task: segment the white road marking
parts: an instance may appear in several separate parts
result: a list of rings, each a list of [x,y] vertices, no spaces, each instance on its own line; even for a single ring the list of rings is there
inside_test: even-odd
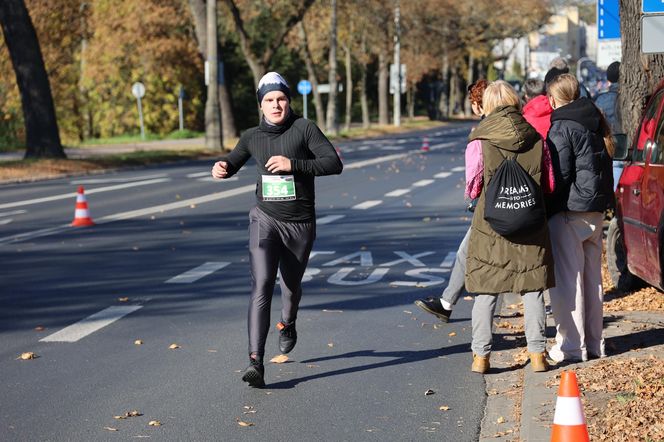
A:
[[[255,185],[254,184],[202,196],[172,203],[149,207],[148,208],[109,215],[95,220],[97,225],[119,220],[124,220],[146,215],[168,211],[210,202],[250,192],[255,190]],[[71,229],[70,224],[65,224],[58,226],[1,238],[0,239],[0,245],[59,233]]]
[[[229,265],[230,265],[230,262],[207,262],[195,268],[178,275],[164,282],[166,283],[192,283]]]
[[[111,324],[121,318],[143,307],[142,305],[133,305],[131,306],[114,306],[107,308],[84,319],[44,338],[40,339],[40,342],[75,342],[100,329]]]
[[[449,252],[445,257],[443,261],[440,265],[440,267],[449,268],[453,267],[456,256],[456,252]]]
[[[442,172],[435,175],[434,174],[434,178],[446,178],[452,175],[452,173],[450,172]]]
[[[344,169],[353,169],[360,168],[371,165],[403,158],[408,156],[411,153],[404,153],[400,154],[396,154],[360,161],[348,164],[344,164]]]
[[[381,147],[380,150],[387,151],[401,151],[402,149],[402,147],[396,146],[383,146],[385,147]]]
[[[385,194],[384,196],[387,197],[398,197],[403,195],[409,193],[411,189],[397,189],[395,190],[394,190]]]
[[[189,178],[197,178],[201,177],[210,176],[211,175],[211,171],[207,171],[203,172],[200,172],[187,174],[186,177]]]
[[[13,220],[13,218],[6,218],[1,220],[0,221],[0,225],[5,225],[11,223]]]
[[[22,214],[28,212],[25,210],[13,210],[15,211],[4,212],[0,213],[0,217],[12,216],[15,215]]]
[[[458,166],[451,169],[451,172],[462,172],[466,170],[465,166]]]
[[[206,182],[210,181],[211,182],[219,182],[217,183],[230,182],[237,181],[239,178],[235,176],[225,179],[216,179],[211,176],[210,176],[202,178],[198,178],[197,181]]]
[[[329,224],[345,217],[345,215],[329,215],[317,219],[316,222],[317,225]]]
[[[351,207],[351,209],[360,210],[365,210],[376,206],[381,204],[383,200],[369,200]]]
[[[73,185],[84,184],[95,184],[110,183],[114,182],[123,183],[139,181],[158,178],[163,178],[168,176],[165,174],[155,174],[151,175],[147,175],[135,177],[115,178],[94,178],[73,180],[69,183]]]
[[[35,204],[71,198],[75,198],[77,195],[76,191],[69,193],[27,200],[14,202],[10,203],[0,204],[0,209],[10,208]],[[153,179],[144,181],[125,183],[117,185],[87,190],[85,191],[86,195],[134,187],[159,183],[170,181],[170,178],[161,178],[157,179]]]
[[[435,180],[429,179],[425,179],[423,180],[418,181],[414,183],[413,182],[413,186],[418,187],[422,187],[427,186],[435,182]]]
[[[430,150],[437,150],[458,145],[458,143],[456,142],[445,142],[447,143],[443,143],[435,144],[430,146]]]

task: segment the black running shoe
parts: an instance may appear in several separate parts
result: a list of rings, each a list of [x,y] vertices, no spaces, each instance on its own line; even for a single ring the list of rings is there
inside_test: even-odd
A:
[[[447,323],[453,310],[448,310],[443,307],[439,298],[434,298],[430,297],[425,299],[419,299],[414,301],[415,305],[416,305],[425,311],[434,315],[440,319],[443,322]]]
[[[295,326],[295,321],[290,324],[286,324],[282,322],[277,323],[277,328],[279,331],[279,346],[280,350],[283,354],[287,354],[293,349],[296,344],[297,340],[297,334]]]
[[[250,387],[261,388],[265,387],[264,376],[264,366],[261,360],[250,358],[250,365],[246,368],[242,377],[243,381],[248,383]]]

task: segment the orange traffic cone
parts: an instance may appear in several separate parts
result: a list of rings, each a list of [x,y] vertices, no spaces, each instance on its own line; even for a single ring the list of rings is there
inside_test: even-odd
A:
[[[575,373],[572,371],[563,371],[561,375],[561,380],[558,392],[551,438],[551,442],[589,442],[589,435],[587,430],[586,423]]]
[[[430,150],[429,143],[429,139],[426,137],[424,137],[422,143],[421,150],[427,152]]]
[[[75,209],[75,214],[74,219],[71,224],[71,226],[78,227],[92,226],[94,223],[90,216],[87,202],[86,198],[84,194],[84,190],[83,186],[79,186]]]

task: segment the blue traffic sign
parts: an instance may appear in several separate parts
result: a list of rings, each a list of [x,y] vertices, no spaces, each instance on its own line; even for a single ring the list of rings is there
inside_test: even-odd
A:
[[[642,7],[643,13],[664,13],[664,0],[643,0]]]
[[[620,39],[621,35],[620,30],[619,0],[598,0],[597,5],[598,40]]]
[[[307,80],[302,80],[298,82],[297,87],[298,92],[303,95],[307,95],[312,92],[312,87],[311,83]]]

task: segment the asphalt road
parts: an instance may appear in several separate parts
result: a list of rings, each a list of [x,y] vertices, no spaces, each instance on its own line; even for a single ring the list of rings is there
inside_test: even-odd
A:
[[[247,363],[246,314],[250,282],[247,245],[248,212],[254,201],[255,168],[250,162],[235,179],[219,182],[209,179],[210,160],[76,178],[2,186],[0,201],[0,373],[0,439],[10,441],[110,441],[149,437],[156,440],[396,441],[407,440],[476,441],[485,402],[484,379],[470,372],[470,302],[461,300],[449,325],[442,325],[413,305],[415,298],[438,294],[445,285],[456,249],[470,222],[463,200],[463,152],[470,124],[458,123],[423,132],[338,144],[346,168],[341,176],[316,178],[318,233],[307,274],[298,322],[299,341],[286,364],[266,364],[266,390],[250,389],[239,378]],[[97,224],[88,228],[71,228],[77,186],[84,185],[91,215]],[[268,337],[267,358],[278,355],[277,334],[273,328]],[[273,323],[279,319],[280,301],[277,288],[272,307]],[[135,409],[143,416],[113,419]],[[17,359],[23,352],[35,352],[37,359]],[[421,152],[423,137],[428,137],[430,151]],[[161,421],[161,426],[148,426],[151,420]]]

